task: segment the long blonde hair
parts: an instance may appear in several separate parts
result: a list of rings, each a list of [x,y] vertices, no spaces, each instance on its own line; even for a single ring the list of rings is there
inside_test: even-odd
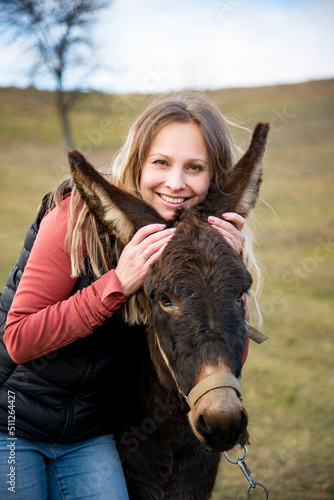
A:
[[[118,187],[137,196],[142,197],[139,187],[142,164],[148,153],[155,137],[166,124],[171,122],[196,123],[200,128],[206,145],[213,174],[212,181],[223,191],[225,173],[230,170],[239,158],[242,152],[233,142],[227,124],[232,125],[230,121],[224,118],[209,96],[200,92],[191,91],[174,94],[169,96],[155,99],[133,124],[124,144],[115,156],[110,166],[104,169],[104,174]],[[113,258],[118,258],[122,249],[122,245],[116,241],[113,251],[108,243],[109,239],[107,234],[101,234],[95,219],[81,199],[71,180],[62,182],[53,192],[52,201],[59,204],[63,198],[65,191],[71,189],[71,207],[69,215],[69,226],[66,244],[71,257],[72,267],[72,276],[77,278],[80,274],[88,272],[86,267],[87,261],[83,251],[85,247],[91,270],[97,278],[109,270]],[[261,278],[261,272],[253,251],[254,236],[246,223],[244,229],[245,239],[244,254],[244,262],[255,279],[257,286],[250,293],[257,313],[259,325],[261,320],[257,297],[260,290]],[[145,313],[141,319],[145,322]]]

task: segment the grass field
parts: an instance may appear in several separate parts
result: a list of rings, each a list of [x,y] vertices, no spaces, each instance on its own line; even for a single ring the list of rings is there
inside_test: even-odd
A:
[[[242,89],[230,89],[211,92],[213,98],[223,112],[232,118],[242,120],[251,128],[260,120],[271,122],[271,133],[266,158],[262,200],[257,206],[251,222],[258,242],[257,254],[265,271],[261,304],[264,320],[263,331],[271,337],[261,346],[253,345],[243,373],[243,388],[250,417],[250,429],[252,440],[247,461],[255,480],[267,484],[271,500],[320,499],[334,499],[334,397],[333,325],[334,293],[334,143],[333,139],[334,105],[334,79],[295,85]],[[68,170],[57,117],[53,109],[52,94],[31,89],[0,89],[0,281],[1,289],[20,251],[26,230],[33,219],[41,197],[57,183]],[[148,95],[112,96],[96,93],[82,95],[72,115],[76,146],[87,154],[96,166],[106,165],[126,135],[130,122],[149,100]],[[214,500],[247,499],[247,482],[237,467],[229,464],[223,458],[221,471],[213,496]],[[246,146],[246,136],[239,134],[236,138],[242,146]],[[251,494],[254,500],[262,498],[258,488]]]

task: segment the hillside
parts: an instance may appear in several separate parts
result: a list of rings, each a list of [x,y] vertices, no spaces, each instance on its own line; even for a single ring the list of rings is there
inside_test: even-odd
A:
[[[257,254],[265,271],[261,304],[264,318],[263,330],[271,338],[261,346],[253,345],[243,373],[243,383],[246,405],[249,410],[252,441],[247,462],[255,479],[268,485],[271,500],[318,499],[328,500],[334,498],[334,442],[332,431],[334,420],[333,302],[334,296],[334,222],[333,197],[334,187],[334,147],[333,136],[334,114],[334,79],[300,84],[257,88],[229,89],[209,92],[223,113],[232,119],[244,122],[251,130],[257,121],[270,121],[271,129],[265,165],[264,183],[261,192],[262,201],[257,205],[252,223],[258,243]],[[57,184],[68,170],[52,93],[31,88],[24,90],[9,88],[0,90],[0,280],[1,289],[20,251],[26,230],[33,219],[42,196]],[[125,137],[130,123],[151,99],[145,95],[116,96],[94,92],[81,95],[71,117],[77,149],[82,150],[96,166],[107,165]],[[247,483],[238,468],[227,463],[224,458],[221,476],[213,500],[246,498]],[[246,147],[249,137],[241,132],[234,135],[242,147]]]

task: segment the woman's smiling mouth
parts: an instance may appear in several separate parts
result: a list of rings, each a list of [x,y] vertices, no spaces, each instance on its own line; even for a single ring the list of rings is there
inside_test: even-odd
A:
[[[186,201],[188,198],[183,197],[175,198],[161,194],[158,195],[165,201],[169,203],[178,204],[180,204]]]

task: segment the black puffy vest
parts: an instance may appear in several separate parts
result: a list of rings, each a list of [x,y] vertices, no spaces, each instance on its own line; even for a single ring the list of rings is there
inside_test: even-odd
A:
[[[53,352],[23,364],[17,364],[10,358],[3,340],[6,318],[35,240],[43,213],[40,213],[28,230],[20,257],[11,272],[6,285],[0,296],[0,432],[8,433],[8,394],[15,394],[15,436],[52,443],[70,444],[114,432],[114,426],[117,419],[117,409],[121,403],[122,395],[118,373],[129,345],[144,335],[144,326],[129,327],[124,322],[117,311],[91,334]],[[83,276],[78,279],[72,294],[90,285],[94,279],[90,276]]]

